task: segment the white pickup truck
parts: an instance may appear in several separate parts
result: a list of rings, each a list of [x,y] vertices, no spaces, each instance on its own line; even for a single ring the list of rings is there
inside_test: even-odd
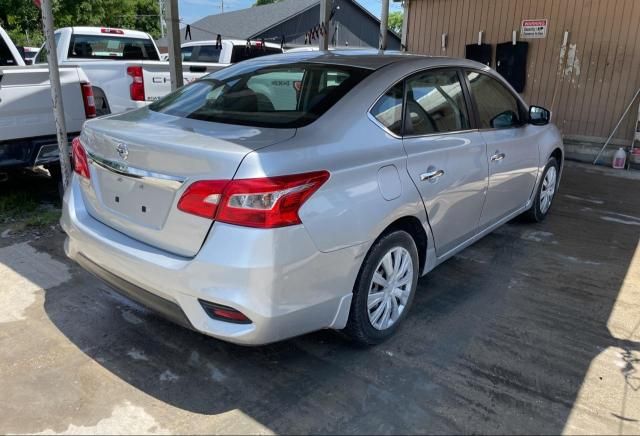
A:
[[[149,34],[133,30],[93,27],[69,27],[58,29],[55,34],[59,65],[81,65],[94,87],[94,93],[98,115],[121,112],[142,107],[170,93],[170,83],[169,62],[160,61],[160,55],[155,43]],[[223,41],[221,49],[214,49],[218,56],[206,58],[202,55],[197,62],[185,58],[183,65],[183,76],[186,84],[205,75],[218,70],[238,61],[264,54],[265,50],[254,49],[262,42],[254,41],[247,46],[246,42],[236,41]],[[42,48],[35,59],[35,64],[46,63],[46,51]],[[202,50],[198,47],[198,53]]]
[[[42,165],[57,171],[58,150],[49,78],[49,69],[45,66],[26,66],[17,49],[4,30],[0,26],[0,173]],[[91,85],[81,68],[76,66],[60,67],[60,76],[67,131],[70,139],[78,135],[85,120],[96,116]]]

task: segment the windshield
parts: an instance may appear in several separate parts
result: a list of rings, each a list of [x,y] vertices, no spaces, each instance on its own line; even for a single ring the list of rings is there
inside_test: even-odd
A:
[[[123,37],[109,34],[101,35],[87,35],[73,34],[71,40],[68,54],[68,58],[97,59],[134,60],[159,60],[156,48],[150,39]]]
[[[202,79],[182,88],[151,105],[151,110],[176,116],[214,122],[262,127],[291,128],[304,126],[314,121],[368,75],[370,71],[365,69],[334,65],[293,63],[268,66],[252,64],[248,65],[239,64],[209,75]]]

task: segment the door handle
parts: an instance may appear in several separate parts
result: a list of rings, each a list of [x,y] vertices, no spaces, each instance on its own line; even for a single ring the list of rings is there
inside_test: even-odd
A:
[[[436,179],[444,175],[445,174],[444,170],[441,169],[437,170],[430,171],[420,174],[420,179],[421,181],[432,180]]]
[[[500,161],[504,159],[506,155],[504,154],[506,153],[500,153],[496,152],[492,157],[491,155],[491,161]]]

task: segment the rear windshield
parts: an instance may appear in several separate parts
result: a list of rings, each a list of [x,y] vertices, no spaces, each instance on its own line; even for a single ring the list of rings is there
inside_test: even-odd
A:
[[[202,79],[182,88],[151,105],[151,110],[176,116],[214,122],[276,128],[292,128],[304,126],[314,121],[331,107],[357,84],[370,74],[370,70],[336,65],[293,63],[263,67],[263,64],[235,65],[207,76]]]
[[[68,55],[68,58],[96,59],[131,60],[159,60],[156,48],[150,39],[142,38],[131,38],[108,34],[102,35],[82,35],[74,34],[71,38]]]
[[[279,54],[284,53],[282,49],[273,47],[252,45],[248,46],[244,45],[234,45],[232,52],[231,59],[231,63],[237,63],[246,60],[258,57],[275,54]]]
[[[182,60],[186,62],[197,62],[218,63],[221,49],[213,45],[203,45],[201,46],[196,46],[182,47],[181,51],[182,55]]]

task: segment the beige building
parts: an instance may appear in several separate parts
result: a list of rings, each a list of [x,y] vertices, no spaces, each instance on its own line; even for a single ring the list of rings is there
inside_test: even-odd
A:
[[[640,85],[640,0],[405,0],[405,33],[403,40],[409,51],[422,54],[464,57],[466,44],[477,44],[481,32],[481,42],[492,45],[492,67],[496,68],[496,44],[512,41],[515,30],[517,41],[529,42],[526,63],[526,84],[522,95],[530,103],[544,106],[552,110],[554,121],[566,137],[586,141],[603,142],[613,129]],[[617,143],[629,145],[636,127],[639,97],[616,134]]]

